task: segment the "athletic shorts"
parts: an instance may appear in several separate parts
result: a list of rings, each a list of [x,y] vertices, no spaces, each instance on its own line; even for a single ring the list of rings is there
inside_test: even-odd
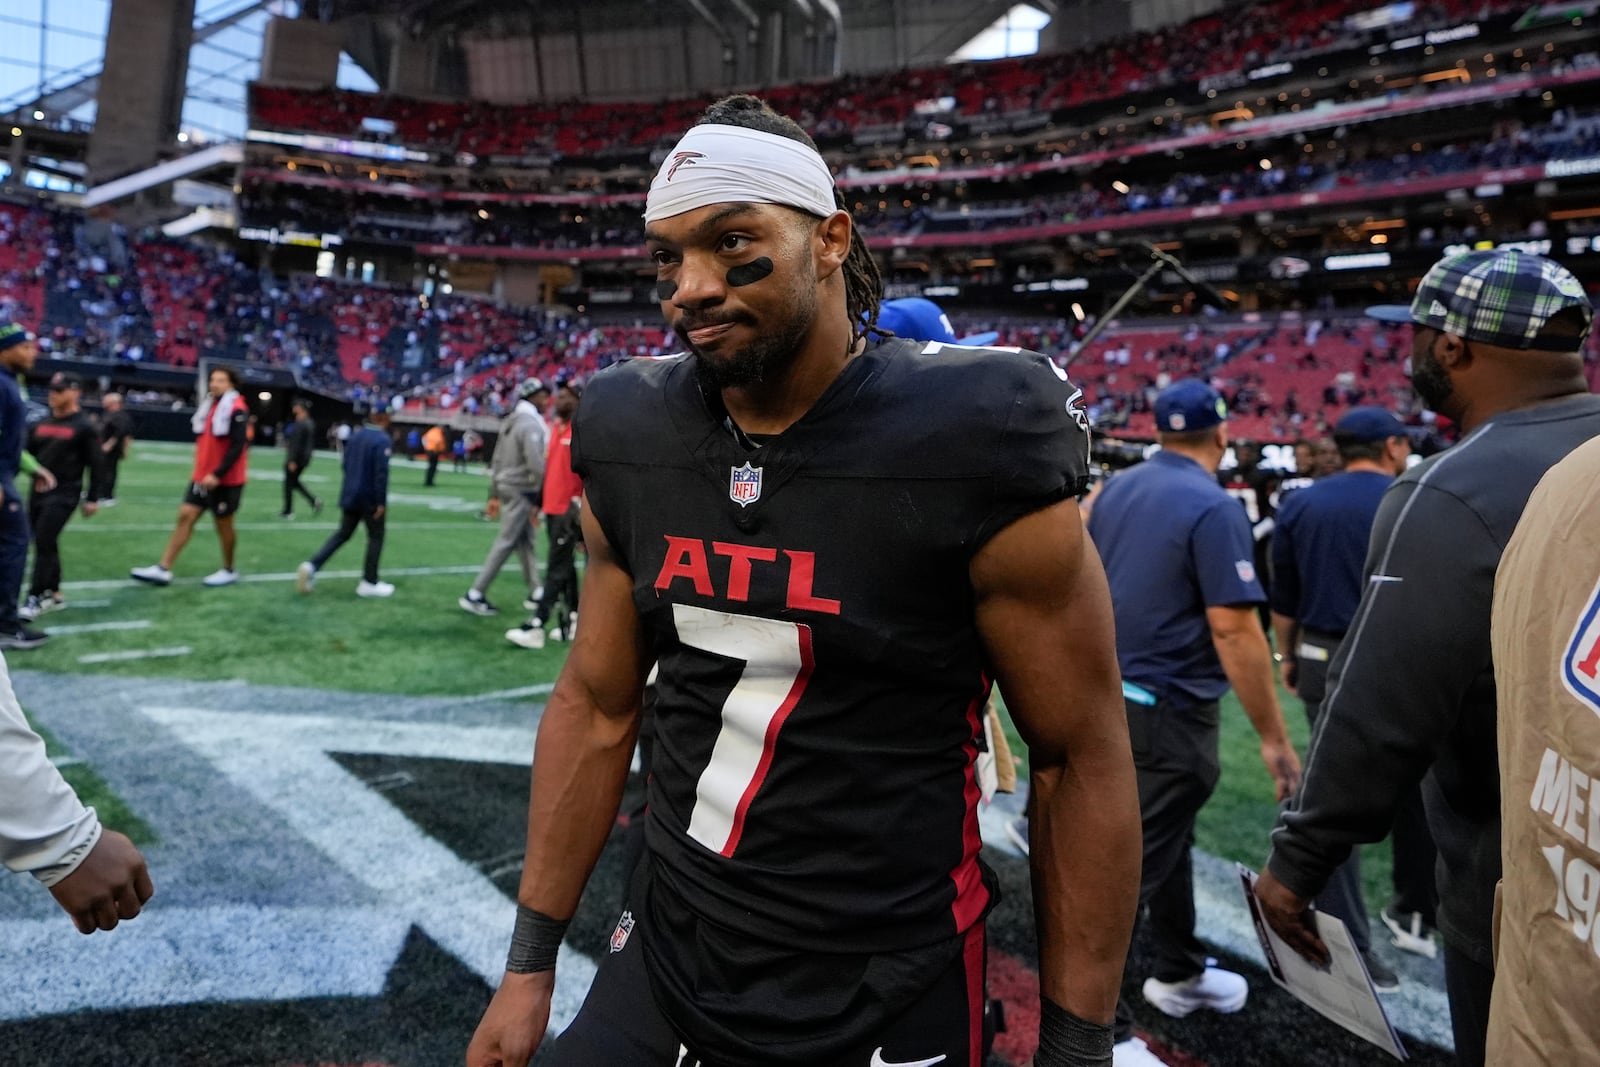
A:
[[[953,942],[934,973],[922,975],[916,996],[879,1018],[877,988],[882,971],[896,971],[915,955],[863,957],[840,954],[830,993],[846,1011],[814,1032],[782,1029],[781,1001],[771,1013],[761,1004],[731,1003],[717,1016],[718,1029],[738,1031],[747,1048],[743,1052],[711,1051],[671,1021],[658,994],[648,957],[659,957],[667,946],[644,943],[649,936],[647,908],[638,906],[641,878],[635,878],[625,907],[583,1006],[570,1026],[554,1040],[540,1067],[892,1067],[898,1064],[939,1064],[943,1067],[981,1067],[985,991],[985,932],[981,922]],[[903,985],[906,974],[884,975],[889,986]],[[726,1044],[727,1034],[708,1035],[712,1044]],[[639,867],[648,869],[652,860],[647,855]],[[774,989],[783,982],[781,969],[774,981]],[[693,945],[675,951],[694,954]],[[839,1034],[856,1030],[838,1044]]]
[[[244,486],[219,486],[208,491],[198,482],[191,482],[185,492],[182,503],[212,512],[219,518],[232,516],[238,509]]]

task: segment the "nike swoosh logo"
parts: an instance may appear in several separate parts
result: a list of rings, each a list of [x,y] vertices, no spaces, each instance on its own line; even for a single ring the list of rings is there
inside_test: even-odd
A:
[[[947,1056],[942,1054],[937,1057],[913,1061],[890,1061],[884,1060],[882,1046],[874,1050],[870,1063],[870,1067],[932,1067],[947,1060]]]

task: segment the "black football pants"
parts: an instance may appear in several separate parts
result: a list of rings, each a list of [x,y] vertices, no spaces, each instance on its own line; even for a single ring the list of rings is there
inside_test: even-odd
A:
[[[332,555],[350,539],[359,525],[365,523],[367,531],[367,543],[363,574],[364,580],[370,583],[379,582],[379,564],[385,536],[386,516],[375,516],[372,509],[344,509],[341,514],[341,522],[338,528],[310,560],[314,568],[320,570]]]
[[[316,497],[302,485],[301,478],[303,467],[299,470],[291,470],[286,464],[283,470],[284,482],[284,502],[282,512],[286,515],[293,513],[294,494],[297,490],[306,499],[307,503],[315,507],[316,503]]]
[[[67,492],[35,493],[29,499],[29,519],[34,535],[35,559],[28,595],[37,596],[47,592],[58,592],[62,576],[59,545],[60,536],[78,506],[79,494],[76,490]]]
[[[577,512],[570,510],[562,515],[545,515],[549,543],[544,587],[532,620],[540,628],[550,619],[558,602],[563,602],[568,615],[578,610],[579,588],[575,564],[575,551],[582,532]]]
[[[1151,706],[1125,700],[1140,797],[1143,854],[1135,939],[1143,929],[1153,954],[1152,977],[1162,982],[1176,982],[1199,976],[1206,968],[1206,951],[1195,935],[1195,912],[1191,853],[1197,815],[1215,788],[1219,775],[1219,703],[1181,704],[1164,699]],[[1119,998],[1115,1022],[1116,1041],[1125,1040],[1132,1035],[1133,1011],[1127,1000]]]

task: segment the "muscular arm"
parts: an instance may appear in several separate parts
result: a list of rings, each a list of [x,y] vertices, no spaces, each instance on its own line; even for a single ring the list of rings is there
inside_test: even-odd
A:
[[[1276,784],[1277,799],[1281,801],[1293,793],[1299,781],[1300,764],[1288,737],[1274,683],[1271,654],[1254,605],[1223,605],[1206,608],[1206,614],[1214,644],[1225,673],[1253,727],[1261,739],[1262,757]]]
[[[979,632],[1007,705],[1030,753],[1033,806],[1030,829],[1032,878],[1039,946],[1041,995],[1084,1019],[1105,1023],[1113,1016],[1137,901],[1141,849],[1138,799],[1116,657],[1112,611],[1104,572],[1070,499],[1016,521],[989,540],[971,564]]]
[[[616,816],[634,746],[647,663],[632,597],[632,577],[623,570],[589,508],[583,509],[583,526],[590,553],[582,590],[585,623],[556,682],[540,726],[533,767],[525,865],[518,896],[522,904],[555,918],[571,917]]]

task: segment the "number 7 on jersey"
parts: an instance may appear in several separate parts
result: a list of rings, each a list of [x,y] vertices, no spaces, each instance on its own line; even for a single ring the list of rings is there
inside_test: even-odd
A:
[[[677,636],[683,645],[744,662],[740,677],[721,708],[721,726],[709,761],[699,779],[688,831],[690,837],[723,856],[731,856],[740,840],[749,806],[767,775],[778,734],[806,688],[814,666],[810,628],[804,624],[728,613],[691,605],[673,605]]]

